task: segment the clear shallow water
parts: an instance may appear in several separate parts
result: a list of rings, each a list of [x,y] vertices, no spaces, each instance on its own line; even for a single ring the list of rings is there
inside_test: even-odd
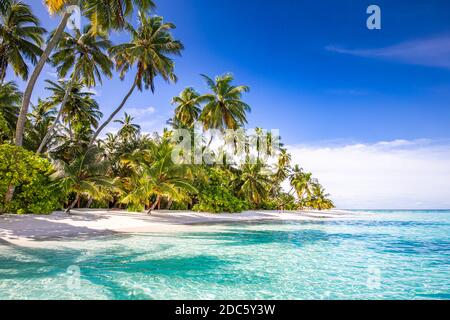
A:
[[[0,299],[450,299],[450,211],[398,211],[382,212],[378,211],[351,220],[284,223],[231,224],[223,226],[220,231],[212,227],[210,232],[193,232],[174,234],[111,236],[91,240],[60,242],[61,247],[29,249],[0,244]],[[79,269],[81,275],[79,279],[69,273]]]

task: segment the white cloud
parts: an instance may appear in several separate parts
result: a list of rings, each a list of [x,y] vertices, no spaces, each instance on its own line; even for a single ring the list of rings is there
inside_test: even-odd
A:
[[[450,144],[446,142],[435,142],[427,140],[396,140],[388,142],[380,142],[373,144],[355,144],[336,146],[290,146],[289,149],[293,156],[293,162],[299,164],[318,178],[331,194],[339,208],[390,208],[394,209],[403,208],[450,208]]]
[[[147,115],[154,114],[156,111],[157,110],[153,107],[149,107],[147,108],[128,108],[127,107],[126,112],[135,117],[139,117]]]
[[[404,63],[436,67],[440,67],[450,69],[450,35],[441,36],[407,41],[387,47],[371,49],[349,49],[331,45],[326,47],[326,50],[338,53],[364,57],[387,59]]]

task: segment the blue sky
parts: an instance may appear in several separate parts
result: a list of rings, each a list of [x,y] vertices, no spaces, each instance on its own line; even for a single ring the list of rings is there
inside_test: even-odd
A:
[[[176,72],[180,81],[175,85],[158,82],[155,96],[151,92],[135,93],[125,109],[136,116],[144,131],[160,130],[172,113],[171,98],[187,86],[192,86],[203,93],[206,88],[198,74],[202,73],[212,76],[230,72],[235,75],[236,83],[250,86],[251,92],[244,97],[253,110],[249,118],[249,128],[257,127],[279,129],[285,143],[292,146],[310,146],[315,150],[323,146],[335,148],[361,144],[374,146],[383,141],[430,141],[446,145],[450,137],[450,2],[445,0],[415,1],[385,1],[323,0],[319,1],[283,0],[274,1],[260,0],[160,0],[156,13],[177,25],[175,36],[183,42],[186,48],[181,58],[177,58]],[[122,82],[116,76],[112,81],[105,80],[104,85],[94,89],[98,94],[97,98],[105,114],[118,104],[131,85],[132,75]],[[366,25],[366,8],[371,4],[379,4],[382,14],[382,30],[367,30]],[[49,19],[41,1],[27,0],[49,30],[55,26],[59,18]],[[41,80],[54,77],[53,70],[46,68],[34,96],[46,97]],[[127,38],[115,35],[112,40],[117,43]],[[443,194],[440,205],[448,205]]]

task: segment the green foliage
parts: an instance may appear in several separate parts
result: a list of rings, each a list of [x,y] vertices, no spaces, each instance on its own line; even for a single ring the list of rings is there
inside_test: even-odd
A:
[[[199,189],[198,202],[193,208],[195,211],[219,213],[224,212],[234,213],[243,211],[249,209],[249,206],[246,200],[238,197],[233,190],[232,183],[233,185],[233,177],[230,171],[220,168],[210,168],[208,171],[208,178],[206,182],[201,182],[197,188]]]
[[[0,212],[4,212],[22,214],[32,213],[37,214],[46,214],[50,213],[59,207],[59,201],[58,197],[59,191],[49,178],[53,171],[53,167],[49,161],[19,147],[4,144],[0,146]],[[9,186],[15,186],[14,198],[10,202],[6,203],[5,199]]]

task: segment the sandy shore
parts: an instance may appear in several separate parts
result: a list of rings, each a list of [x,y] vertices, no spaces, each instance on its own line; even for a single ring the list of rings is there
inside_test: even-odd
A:
[[[249,222],[269,220],[282,221],[296,221],[316,219],[344,219],[351,218],[356,213],[337,210],[322,212],[299,211],[295,212],[267,211],[254,211],[237,214],[217,214],[197,213],[189,211],[159,211],[151,215],[108,210],[73,210],[71,216],[58,211],[48,216],[26,215],[0,215],[0,243],[7,243],[21,245],[32,246],[38,242],[51,241],[69,238],[77,239],[90,238],[94,236],[118,233],[182,232],[194,229],[197,231],[210,230],[211,226],[218,227],[222,224],[234,222]]]

